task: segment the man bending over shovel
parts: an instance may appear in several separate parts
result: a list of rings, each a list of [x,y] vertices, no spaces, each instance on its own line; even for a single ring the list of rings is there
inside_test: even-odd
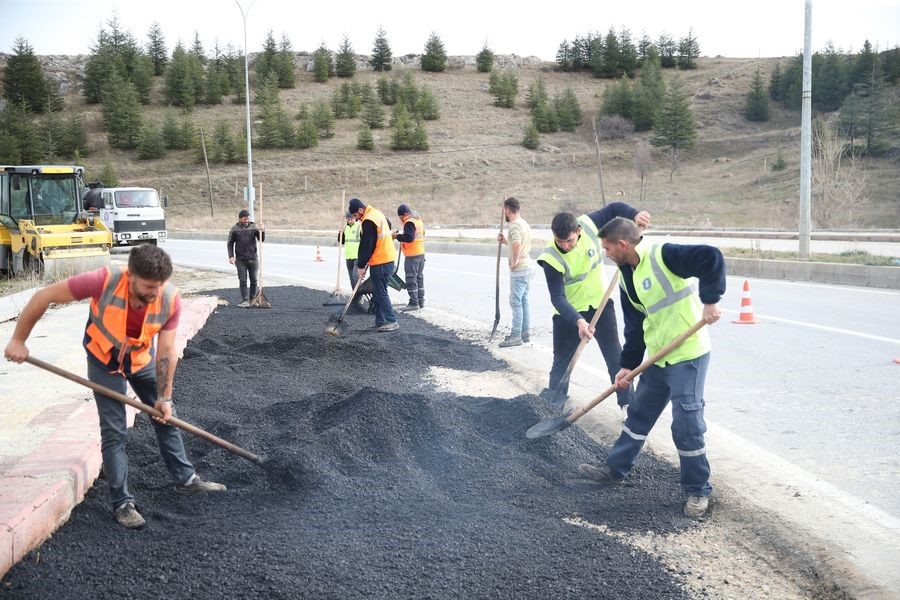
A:
[[[568,391],[568,379],[564,379],[564,374],[582,339],[594,337],[599,345],[611,380],[618,371],[621,350],[613,302],[608,301],[597,322],[596,330],[590,323],[604,295],[607,286],[602,259],[602,250],[598,231],[616,216],[632,219],[645,228],[651,219],[649,213],[638,210],[623,202],[615,202],[596,211],[577,217],[567,211],[555,215],[551,224],[553,238],[542,252],[537,261],[543,268],[555,314],[552,319],[553,357],[548,389],[541,393],[541,397],[561,406],[565,403]],[[624,409],[631,400],[631,388],[625,388],[617,393],[618,405]]]
[[[168,282],[173,269],[169,256],[157,246],[142,244],[131,249],[127,269],[103,268],[57,282],[36,292],[21,313],[10,341],[4,350],[7,360],[23,363],[30,353],[25,343],[35,325],[51,304],[64,304],[90,297],[90,311],[83,340],[87,355],[88,380],[124,394],[128,382],[144,404],[153,406],[163,414],[163,418],[151,421],[155,429],[161,455],[175,485],[175,492],[182,495],[225,490],[225,485],[200,480],[186,454],[179,430],[166,422],[173,416],[172,398],[174,375],[177,358],[175,342],[181,302],[178,290]],[[125,406],[119,402],[94,392],[100,422],[103,465],[116,522],[127,528],[140,528],[146,523],[135,507],[135,501],[127,486],[128,463],[125,448],[128,433]]]
[[[643,240],[639,230],[631,220],[616,218],[599,231],[603,247],[608,257],[619,266],[621,299],[625,325],[625,345],[621,357],[621,368],[615,377],[616,385],[623,390],[627,385],[626,376],[642,362],[645,350],[652,355],[701,319],[707,324],[715,323],[720,317],[718,303],[726,288],[724,260],[719,249],[705,245],[654,244]],[[607,484],[620,483],[629,472],[649,433],[668,402],[672,401],[672,436],[680,458],[681,484],[687,497],[684,507],[684,515],[698,520],[706,515],[712,488],[709,483],[710,468],[706,455],[703,389],[710,356],[710,340],[705,326],[642,373],[620,434],[603,465],[579,465],[579,472],[593,480]],[[699,297],[687,279],[699,278]]]

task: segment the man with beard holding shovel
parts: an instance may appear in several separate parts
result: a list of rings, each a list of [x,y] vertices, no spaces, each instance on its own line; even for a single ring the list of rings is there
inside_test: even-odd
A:
[[[179,430],[166,422],[173,416],[172,395],[177,354],[175,344],[181,304],[179,292],[168,281],[173,271],[170,257],[157,246],[142,243],[131,250],[127,269],[104,268],[68,278],[37,291],[22,311],[11,339],[5,350],[6,359],[20,364],[30,355],[25,343],[35,325],[51,304],[64,304],[90,297],[90,310],[83,341],[87,353],[88,379],[124,395],[128,382],[142,402],[159,410],[164,417],[152,421],[157,437],[160,452],[178,494],[191,495],[200,492],[223,491],[226,486],[200,479],[186,454]],[[132,530],[145,524],[127,487],[128,464],[125,446],[128,434],[125,407],[121,402],[94,392],[100,425],[103,466],[116,522]]]
[[[538,258],[538,262],[543,268],[555,313],[552,318],[553,330],[553,358],[548,388],[541,392],[541,397],[561,407],[567,399],[568,379],[563,376],[582,339],[596,338],[603,355],[611,381],[618,371],[621,349],[613,304],[610,300],[600,314],[596,330],[590,323],[606,290],[607,283],[603,273],[602,250],[598,231],[616,216],[632,219],[645,228],[649,223],[650,215],[645,211],[640,211],[623,202],[615,202],[596,211],[577,217],[567,211],[555,215],[551,224],[553,238]],[[619,405],[624,410],[631,400],[632,390],[628,387],[616,393]]]
[[[720,317],[718,302],[726,289],[725,266],[721,252],[712,246],[700,245],[656,244],[644,241],[637,227],[630,220],[617,218],[601,228],[600,237],[607,256],[619,266],[621,276],[620,289],[625,325],[625,347],[621,356],[621,368],[615,377],[616,386],[623,389],[627,384],[626,376],[641,363],[645,352],[654,355],[696,322],[715,323]],[[680,458],[681,484],[687,497],[684,507],[685,516],[699,520],[707,514],[712,488],[709,483],[710,467],[706,456],[703,388],[710,355],[710,342],[707,329],[703,327],[643,372],[621,433],[603,465],[581,464],[578,469],[582,474],[596,481],[607,484],[620,483],[629,472],[650,431],[668,402],[672,401],[672,436]],[[687,279],[699,278],[699,297]]]

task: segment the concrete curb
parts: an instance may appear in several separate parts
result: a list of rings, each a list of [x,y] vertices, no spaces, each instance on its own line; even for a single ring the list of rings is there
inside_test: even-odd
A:
[[[75,408],[43,443],[22,459],[4,477],[0,486],[0,578],[30,551],[41,544],[68,519],[73,508],[80,503],[100,472],[102,461],[98,417],[91,401],[75,403]],[[209,296],[183,297],[181,318],[175,346],[180,358],[188,342],[203,326],[216,307],[219,299]],[[135,411],[129,407],[131,423]]]
[[[774,260],[725,257],[728,276],[750,277],[834,284],[900,289],[900,267]],[[465,242],[449,242],[429,241],[428,252],[485,256],[496,256],[497,246],[492,244]],[[332,246],[336,245],[335,237],[268,234],[267,243]],[[227,238],[220,232],[185,232],[171,231],[169,237],[175,239],[213,240],[222,241]],[[542,249],[538,248],[532,250],[532,257],[536,258]]]

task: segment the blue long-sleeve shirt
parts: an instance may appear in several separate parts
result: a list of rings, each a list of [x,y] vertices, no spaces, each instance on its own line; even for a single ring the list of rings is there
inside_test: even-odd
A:
[[[564,275],[542,260],[537,261],[543,268],[552,304],[562,318],[574,325],[582,317],[568,301],[565,294]],[[614,202],[596,211],[587,214],[599,230],[610,221],[617,217],[623,217],[633,220],[639,211],[633,207],[623,202]]]
[[[721,252],[717,248],[706,245],[687,245],[664,243],[662,247],[662,259],[664,264],[676,275],[685,279],[696,277],[699,281],[699,296],[703,304],[717,304],[726,290],[725,262]],[[633,369],[641,363],[646,349],[643,332],[644,314],[635,307],[629,298],[640,305],[633,283],[634,266],[626,264],[620,266],[621,279],[625,286],[620,295],[624,321],[624,332],[625,342],[621,356],[620,364],[622,368]]]

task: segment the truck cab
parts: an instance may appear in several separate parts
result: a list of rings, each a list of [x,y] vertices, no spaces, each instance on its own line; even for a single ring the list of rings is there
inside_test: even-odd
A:
[[[83,201],[85,209],[97,213],[102,221],[113,234],[115,243],[119,245],[132,245],[140,243],[149,243],[155,245],[167,236],[164,210],[157,191],[153,188],[125,187],[103,188],[93,184],[85,191]]]

